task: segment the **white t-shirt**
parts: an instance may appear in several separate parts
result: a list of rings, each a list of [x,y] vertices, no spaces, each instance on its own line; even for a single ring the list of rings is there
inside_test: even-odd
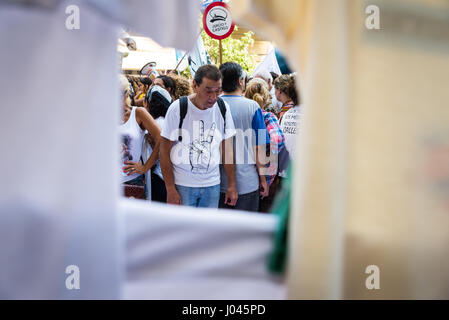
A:
[[[128,161],[139,162],[142,155],[142,144],[144,140],[145,130],[142,130],[137,122],[136,115],[136,111],[137,107],[133,107],[131,113],[127,122],[119,126],[118,130],[121,137],[121,144],[120,148],[121,152],[121,168],[124,168],[125,166],[124,162]],[[121,169],[120,171],[122,183],[132,180],[140,176],[137,172],[129,175]]]
[[[300,122],[302,115],[302,106],[295,106],[286,112],[282,117],[280,126],[285,138],[285,146],[292,158],[294,153],[297,136],[299,132],[300,126]]]
[[[221,157],[220,146],[223,139],[227,139],[235,135],[235,129],[233,120],[228,106],[225,102],[226,108],[226,128],[224,128],[224,121],[217,103],[211,108],[204,110],[197,108],[188,98],[188,109],[182,125],[182,141],[178,141],[179,133],[180,109],[179,100],[172,103],[167,112],[161,134],[164,137],[175,142],[171,151],[171,159],[175,184],[188,187],[206,187],[220,184],[220,176],[219,165],[221,162]]]

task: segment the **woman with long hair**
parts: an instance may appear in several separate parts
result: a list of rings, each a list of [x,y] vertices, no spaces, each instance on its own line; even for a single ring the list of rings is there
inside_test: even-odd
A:
[[[261,200],[259,207],[259,211],[267,213],[271,206],[277,190],[277,183],[273,183],[276,177],[278,169],[277,161],[278,155],[281,149],[284,148],[284,136],[282,131],[280,128],[276,115],[266,110],[271,108],[271,96],[269,92],[267,83],[263,80],[258,78],[255,78],[248,82],[245,94],[246,98],[256,101],[262,109],[262,113],[269,136],[270,140],[270,144],[267,152],[270,156],[270,161],[267,165],[268,169],[268,174],[266,175],[267,183],[269,186],[269,196],[266,198]]]
[[[173,98],[174,101],[178,99],[183,96],[188,96],[193,93],[191,82],[188,78],[184,77],[184,76],[171,73],[169,76],[175,81],[176,85],[176,89]]]
[[[137,82],[137,87],[138,87],[134,100],[134,105],[136,106],[143,107],[144,105],[145,98],[149,89],[152,84],[152,80],[148,77],[141,77]]]
[[[298,93],[296,87],[296,77],[293,75],[281,75],[274,81],[275,93],[277,100],[282,103],[282,108],[279,114],[279,119],[282,123],[282,118],[284,114],[294,106],[298,106],[300,102]]]

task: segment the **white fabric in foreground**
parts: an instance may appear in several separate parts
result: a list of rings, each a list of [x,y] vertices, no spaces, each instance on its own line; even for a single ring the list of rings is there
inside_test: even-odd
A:
[[[0,161],[3,168],[0,172],[0,297],[6,299],[119,298],[120,268],[118,261],[115,203],[118,193],[117,165],[118,161],[116,131],[119,98],[116,77],[116,28],[95,11],[74,1],[81,6],[82,24],[79,30],[65,29],[65,5],[55,10],[28,9],[8,5],[0,8],[0,40],[4,45],[0,54],[0,95],[2,102],[0,113],[0,149],[4,151]],[[80,290],[67,290],[65,268],[70,265],[78,265],[80,273]]]
[[[267,270],[268,253],[272,250],[274,232],[277,222],[276,216],[255,214],[225,210],[199,209],[164,205],[135,200],[123,199],[120,204],[120,214],[126,226],[126,245],[127,277],[124,292],[124,299],[285,299],[285,286],[278,277],[269,274]]]
[[[1,99],[0,118],[0,148],[2,152],[0,182],[0,298],[7,299],[67,299],[120,298],[120,291],[122,261],[120,257],[121,250],[116,217],[116,202],[119,196],[118,157],[119,90],[117,84],[117,52],[118,22],[123,21],[132,28],[158,40],[163,45],[190,48],[196,36],[195,0],[140,1],[108,0],[75,0],[71,1],[52,1],[50,6],[24,6],[11,2],[0,2],[0,41],[3,45],[0,54],[0,95]],[[69,264],[78,266],[80,273],[80,290],[66,289],[66,268]],[[79,5],[80,29],[68,30],[65,23],[69,15],[64,11],[68,5]],[[33,0],[36,5],[43,3]]]

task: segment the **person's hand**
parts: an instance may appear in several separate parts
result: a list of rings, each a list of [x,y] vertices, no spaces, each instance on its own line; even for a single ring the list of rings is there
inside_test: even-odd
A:
[[[149,170],[146,170],[145,166],[139,162],[127,161],[124,162],[125,166],[123,168],[123,172],[127,173],[129,175],[136,173],[139,174],[144,174]]]
[[[235,206],[237,202],[238,198],[238,194],[236,188],[234,187],[228,187],[228,188],[225,195],[225,204],[229,205],[230,206]]]
[[[168,189],[167,190],[167,204],[181,205],[181,198],[179,194],[175,188],[170,188]]]
[[[265,176],[261,176],[260,181],[260,195],[261,199],[263,199],[269,195],[269,187],[267,182]]]

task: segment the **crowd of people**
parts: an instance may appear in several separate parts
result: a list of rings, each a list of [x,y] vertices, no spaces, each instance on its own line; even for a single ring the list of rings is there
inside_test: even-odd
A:
[[[200,207],[236,209],[257,212],[268,212],[283,180],[290,160],[294,152],[295,141],[302,108],[299,97],[294,74],[279,75],[265,71],[261,71],[249,78],[239,63],[227,62],[218,67],[211,65],[204,65],[197,70],[192,80],[173,73],[153,78],[121,75],[120,80],[123,102],[123,117],[119,129],[122,145],[122,166],[121,176],[124,187],[137,186],[145,189],[145,199],[164,203]]]

